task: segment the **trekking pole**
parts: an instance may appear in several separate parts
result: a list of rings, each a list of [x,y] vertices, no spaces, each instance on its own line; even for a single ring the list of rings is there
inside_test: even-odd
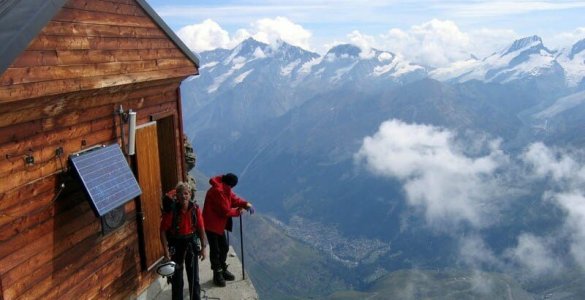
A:
[[[240,220],[240,242],[241,250],[242,270],[243,280],[245,280],[245,267],[244,258],[244,254],[243,239],[244,241],[243,232],[243,228],[242,215],[239,216]]]
[[[196,274],[195,265],[196,261],[198,258],[196,255],[195,250],[192,243],[188,243],[188,248],[190,248],[191,256],[192,257],[191,264],[192,273],[191,274],[191,279],[189,283],[190,297],[189,299],[192,300],[194,299],[195,288],[194,283]]]

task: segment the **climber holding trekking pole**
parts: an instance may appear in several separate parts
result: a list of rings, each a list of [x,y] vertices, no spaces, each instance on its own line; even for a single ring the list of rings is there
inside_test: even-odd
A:
[[[252,204],[236,195],[232,190],[238,184],[238,177],[231,173],[217,176],[210,179],[211,186],[206,195],[204,204],[203,215],[208,243],[210,250],[209,255],[212,271],[213,269],[213,281],[216,286],[222,287],[226,286],[226,281],[231,281],[235,280],[235,276],[227,270],[227,266],[226,262],[229,246],[226,239],[225,232],[226,226],[231,223],[231,218],[241,216],[244,210],[248,210],[252,215],[254,211]]]
[[[183,182],[179,182],[174,190],[169,191],[163,199],[163,213],[160,226],[160,236],[166,259],[171,260],[175,263],[176,267],[171,277],[172,287],[172,300],[183,300],[183,270],[186,270],[189,283],[190,300],[200,299],[200,284],[199,279],[198,256],[201,260],[205,260],[205,254],[206,240],[204,230],[205,230],[201,211],[196,203],[191,203],[191,191],[189,186]]]

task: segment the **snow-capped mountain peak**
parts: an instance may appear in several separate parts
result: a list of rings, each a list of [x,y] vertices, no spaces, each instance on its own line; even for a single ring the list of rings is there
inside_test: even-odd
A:
[[[333,57],[342,58],[354,58],[359,57],[360,54],[362,50],[358,47],[354,45],[348,44],[342,44],[336,46],[332,48],[327,52],[326,57],[335,56]]]
[[[463,82],[471,80],[478,80],[482,81],[504,83],[512,81],[548,75],[559,72],[558,64],[555,60],[555,52],[551,51],[544,46],[541,38],[535,35],[514,41],[510,46],[481,60],[470,59],[464,62],[457,62],[447,67],[438,69],[431,72],[431,77],[440,80]]]
[[[574,87],[585,84],[585,39],[560,52],[548,50],[539,36],[534,35],[514,41],[504,48],[482,59],[472,57],[464,61],[458,61],[446,67],[432,70],[410,61],[403,55],[375,49],[364,49],[352,44],[341,44],[333,47],[323,55],[311,52],[283,41],[267,44],[249,37],[232,50],[221,49],[202,53],[202,69],[206,69],[199,78],[209,81],[206,91],[210,93],[218,92],[229,85],[268,80],[278,86],[316,85],[326,89],[330,86],[342,85],[348,81],[358,82],[373,86],[379,81],[385,84],[401,84],[429,76],[440,81],[463,82],[474,80],[497,83],[507,83],[519,80],[531,80],[535,78],[552,79],[558,84],[564,81],[567,86]]]
[[[502,52],[501,56],[505,56],[506,55],[514,52],[523,51],[528,49],[535,48],[541,49],[542,48],[546,49],[543,44],[542,39],[538,36],[534,35],[529,37],[524,38],[514,41],[512,45],[503,51]]]
[[[585,49],[585,39],[583,39],[574,44],[569,55],[569,58],[572,59],[577,55],[584,51]]]
[[[238,47],[238,55],[245,56],[247,56],[254,53],[255,52],[257,48],[266,48],[268,45],[264,43],[258,41],[250,37],[242,42]]]
[[[585,38],[576,43],[569,49],[564,49],[560,54],[557,59],[558,62],[563,68],[566,80],[568,86],[573,87],[580,85],[585,86]]]

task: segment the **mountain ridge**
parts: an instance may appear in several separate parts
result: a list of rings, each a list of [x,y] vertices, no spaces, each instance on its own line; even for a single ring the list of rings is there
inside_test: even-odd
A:
[[[510,165],[531,143],[544,141],[551,146],[584,146],[585,141],[574,134],[585,119],[584,86],[568,84],[567,78],[578,82],[580,51],[571,59],[568,50],[556,52],[546,50],[539,37],[534,36],[509,46],[482,60],[470,59],[459,68],[463,73],[445,73],[406,61],[400,54],[345,45],[323,56],[281,43],[277,45],[269,45],[250,40],[238,48],[203,54],[200,77],[183,83],[182,90],[185,115],[185,128],[197,150],[200,168],[209,175],[235,171],[241,179],[237,192],[254,203],[258,209],[283,226],[271,231],[275,238],[284,231],[293,252],[318,253],[329,260],[310,259],[302,262],[310,266],[312,261],[322,269],[314,274],[338,274],[338,284],[327,291],[348,286],[353,290],[368,292],[367,287],[385,275],[403,269],[447,270],[451,268],[478,271],[510,272],[516,265],[507,266],[520,235],[561,232],[563,210],[544,198],[544,182],[538,182],[527,191],[522,180],[512,187],[510,211],[491,210],[494,205],[482,205],[496,224],[477,229],[472,222],[464,223],[452,233],[431,224],[423,199],[409,199],[408,183],[434,175],[436,187],[431,183],[427,188],[441,191],[442,185],[451,185],[432,171],[442,171],[443,164],[452,161],[449,155],[486,166],[496,157],[508,159],[501,165]],[[430,156],[447,151],[447,161],[439,156],[426,168],[414,170],[410,179],[375,174],[355,157],[366,141],[380,139],[387,123],[432,131],[439,136],[450,136],[448,149],[437,149],[426,140],[415,150]],[[274,271],[279,264],[277,259],[270,265],[263,265],[262,256],[274,258],[274,253],[262,253],[262,247],[256,247],[256,269],[269,279],[267,269],[294,282],[308,283],[302,272],[286,274]],[[470,241],[476,247],[475,238],[483,242],[491,257],[475,264],[465,261],[461,244]],[[530,294],[545,286],[540,278],[525,278],[518,272],[519,281],[532,279],[530,286],[521,286]],[[406,136],[390,136],[387,141],[417,139],[422,137],[411,133]],[[294,285],[280,285],[279,296],[294,292]],[[309,282],[314,296],[319,294],[319,283]],[[494,178],[506,178],[510,175],[500,170]],[[381,247],[371,249],[360,245],[377,244]],[[461,190],[455,189],[450,196],[457,198]],[[491,179],[479,173],[480,181]],[[445,166],[451,173],[455,166]],[[457,138],[468,141],[460,145]],[[347,242],[356,241],[358,247]]]

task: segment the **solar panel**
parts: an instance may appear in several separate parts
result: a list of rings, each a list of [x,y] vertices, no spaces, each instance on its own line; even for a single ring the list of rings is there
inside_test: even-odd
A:
[[[113,144],[105,147],[102,147],[79,154],[70,156],[70,160],[80,179],[91,201],[92,207],[98,216],[102,216],[122,205],[128,201],[138,196],[142,193],[140,188],[118,144]]]

